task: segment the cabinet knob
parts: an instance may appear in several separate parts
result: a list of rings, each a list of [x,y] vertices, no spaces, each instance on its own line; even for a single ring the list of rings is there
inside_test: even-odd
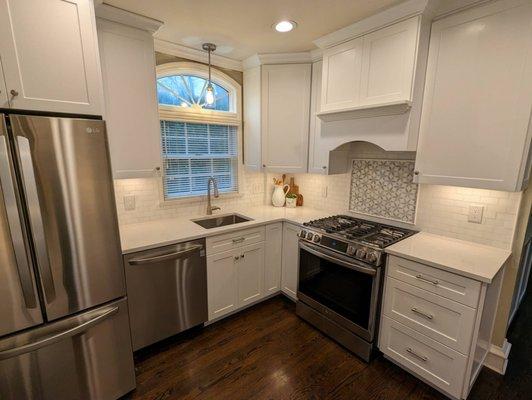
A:
[[[235,256],[234,259],[236,261],[238,261],[240,257],[241,256]]]
[[[419,171],[415,170],[417,171],[414,171],[414,175],[419,175]]]
[[[244,258],[244,254],[243,255],[242,253],[241,258]]]
[[[322,166],[322,169],[325,170],[327,169],[327,166]]]
[[[19,95],[18,91],[17,91],[13,89],[9,91],[11,92],[9,93],[13,96],[11,97],[15,97]]]
[[[264,164],[261,166],[264,168],[266,168],[266,165]]]

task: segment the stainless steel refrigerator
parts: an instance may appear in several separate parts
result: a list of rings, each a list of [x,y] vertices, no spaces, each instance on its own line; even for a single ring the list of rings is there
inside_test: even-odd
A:
[[[124,278],[107,141],[104,122],[98,120],[0,114],[0,400],[38,399],[49,400],[72,399],[115,399],[135,388],[135,381]]]

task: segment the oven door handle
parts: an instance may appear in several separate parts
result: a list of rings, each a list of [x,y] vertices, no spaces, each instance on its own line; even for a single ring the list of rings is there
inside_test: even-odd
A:
[[[376,269],[345,261],[328,255],[306,244],[300,242],[299,244],[300,248],[318,257],[331,262],[342,266],[368,275],[374,276],[378,273]]]

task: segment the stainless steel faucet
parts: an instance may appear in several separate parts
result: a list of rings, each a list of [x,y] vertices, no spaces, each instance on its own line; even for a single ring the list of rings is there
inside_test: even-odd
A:
[[[215,178],[211,176],[208,180],[207,191],[207,207],[206,214],[208,215],[212,215],[212,211],[215,210],[220,210],[220,207],[216,206],[212,206],[211,201],[211,181],[213,186],[214,192],[214,197],[217,198],[219,197],[219,194],[217,182]]]

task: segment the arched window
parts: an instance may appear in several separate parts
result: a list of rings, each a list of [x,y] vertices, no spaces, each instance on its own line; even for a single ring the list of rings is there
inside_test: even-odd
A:
[[[190,107],[198,109],[206,109],[229,112],[229,91],[223,87],[215,83],[212,84],[214,90],[215,98],[214,103],[209,105],[205,100],[205,96],[208,80],[199,76],[180,74],[182,75],[173,75],[161,77],[157,79],[157,89],[158,103],[165,105],[185,107]]]
[[[215,97],[214,103],[210,106],[205,100],[205,93],[208,82],[208,68],[200,63],[165,63],[157,67],[157,95],[159,106],[162,144],[164,197],[168,200],[202,195],[206,194],[208,178],[212,176],[217,180],[220,193],[238,193],[239,169],[239,146],[241,126],[240,113],[240,100],[241,86],[228,76],[216,70],[212,70],[212,81]]]

